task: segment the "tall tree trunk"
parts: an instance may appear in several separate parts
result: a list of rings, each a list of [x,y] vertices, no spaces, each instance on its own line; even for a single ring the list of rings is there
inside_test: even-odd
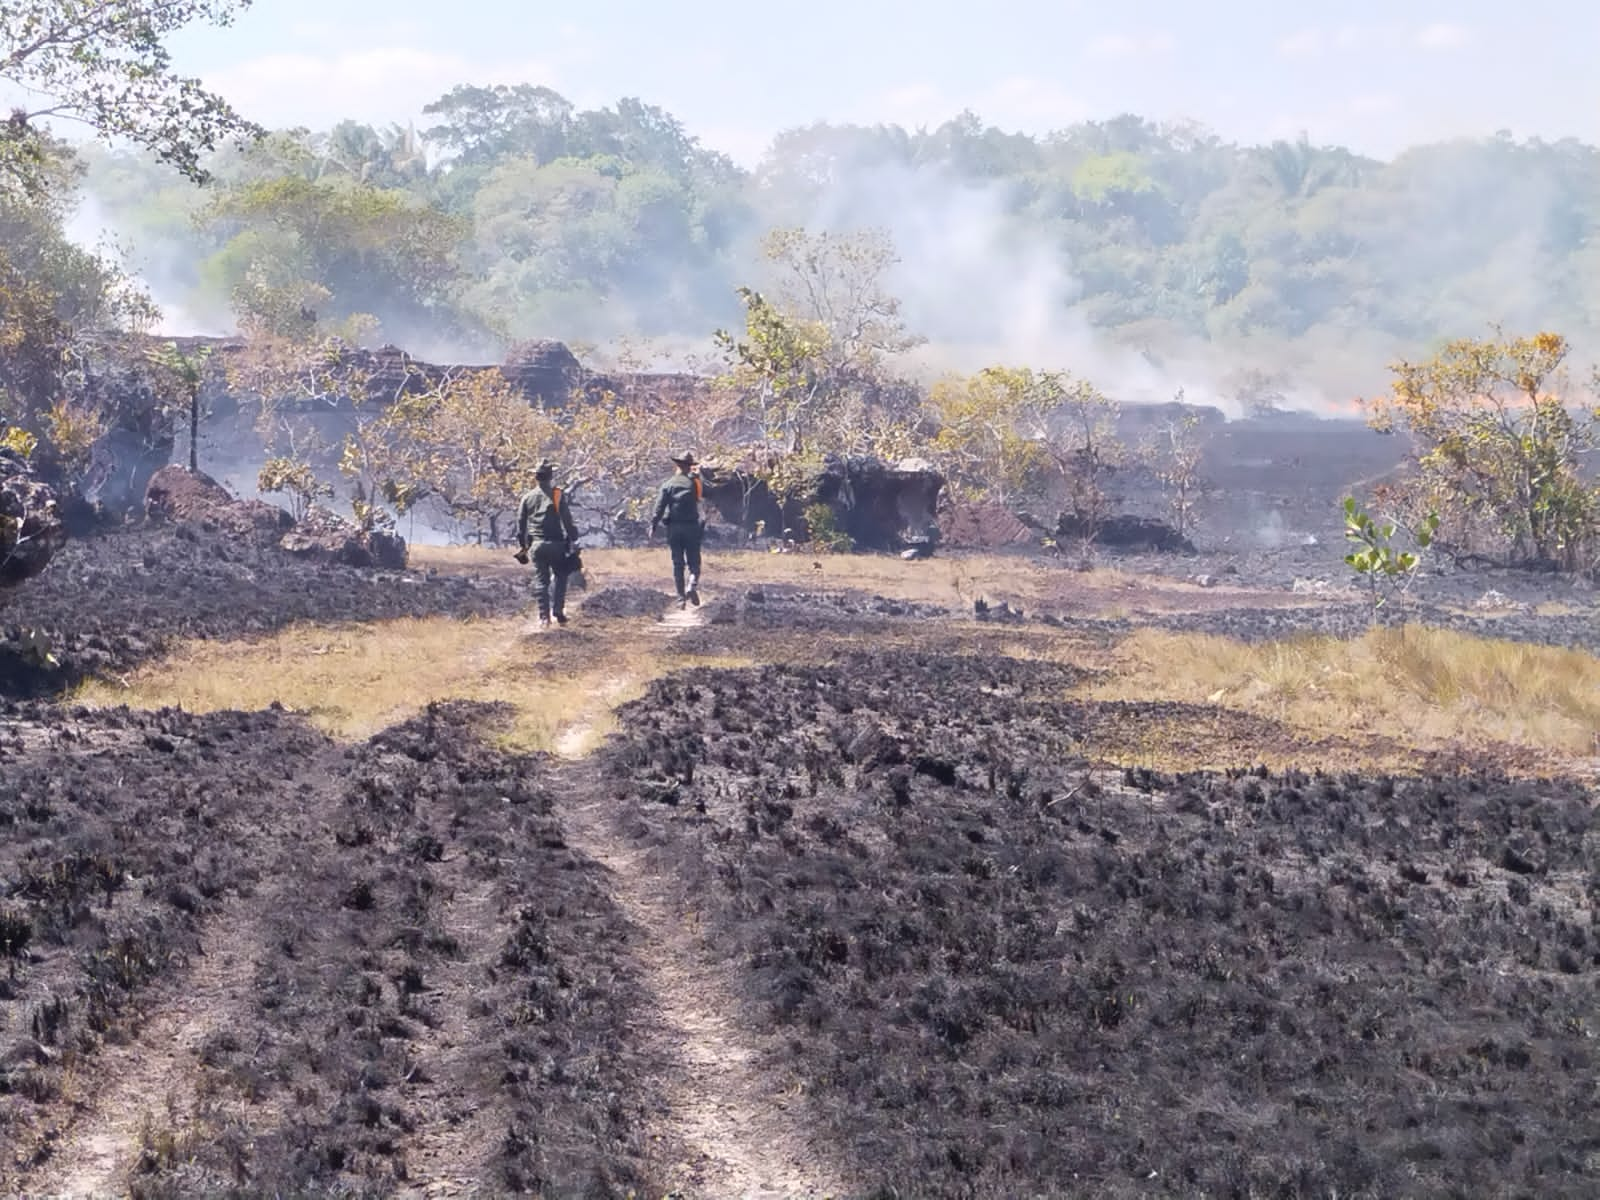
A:
[[[189,421],[190,427],[189,468],[192,474],[198,474],[198,425],[200,417],[200,398],[197,390],[191,392]]]

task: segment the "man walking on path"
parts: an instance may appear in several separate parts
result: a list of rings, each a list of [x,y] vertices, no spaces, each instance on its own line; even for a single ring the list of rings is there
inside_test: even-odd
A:
[[[519,509],[517,532],[519,548],[518,560],[524,562],[531,560],[534,568],[534,594],[538,609],[538,626],[541,631],[548,629],[552,618],[559,626],[567,623],[564,606],[569,574],[566,563],[575,550],[578,536],[563,489],[553,486],[555,466],[547,460],[538,465],[535,473],[536,487],[523,495]]]
[[[692,451],[684,450],[671,458],[677,470],[661,487],[650,530],[652,539],[662,524],[666,525],[675,585],[680,607],[690,604],[699,605],[698,584],[702,566],[701,551],[703,528],[700,506],[703,495],[702,483]]]

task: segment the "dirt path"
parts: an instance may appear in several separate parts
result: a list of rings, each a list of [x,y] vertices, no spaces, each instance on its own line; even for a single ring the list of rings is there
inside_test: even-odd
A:
[[[199,1130],[201,1057],[207,1037],[221,1029],[248,1027],[252,1008],[252,986],[259,948],[259,906],[238,899],[202,933],[202,949],[189,969],[158,991],[148,1017],[129,1042],[103,1049],[84,1078],[108,1084],[100,1091],[80,1097],[84,1115],[70,1125],[37,1176],[25,1181],[24,1193],[68,1197],[126,1195],[126,1178],[147,1143],[154,1152],[177,1151],[186,1137]]]
[[[693,926],[694,918],[673,894],[672,882],[654,871],[645,852],[626,846],[610,826],[608,811],[587,765],[575,762],[563,768],[561,787],[568,801],[561,810],[569,844],[607,869],[613,898],[640,932],[635,951],[657,1011],[645,1014],[643,1036],[658,1060],[671,1065],[656,1085],[668,1114],[659,1132],[665,1141],[684,1147],[688,1156],[667,1182],[690,1197],[767,1200],[846,1195],[834,1170],[807,1140],[798,1098],[783,1094],[761,1068],[755,1046],[730,1016],[738,1006],[723,972],[714,965]]]
[[[798,1099],[784,1094],[763,1073],[753,1044],[730,1017],[737,1007],[732,991],[693,928],[694,918],[674,892],[672,882],[653,869],[645,852],[627,845],[610,824],[610,807],[583,757],[592,747],[592,723],[583,719],[560,733],[557,753],[569,760],[558,778],[567,801],[561,809],[564,832],[572,847],[607,869],[613,898],[638,930],[637,957],[657,1010],[645,1015],[643,1035],[657,1060],[670,1065],[656,1085],[668,1113],[659,1132],[664,1142],[683,1148],[688,1158],[674,1169],[668,1182],[685,1196],[767,1200],[845,1196],[837,1171],[807,1141]],[[671,610],[653,629],[658,636],[673,637],[704,622],[701,609]]]

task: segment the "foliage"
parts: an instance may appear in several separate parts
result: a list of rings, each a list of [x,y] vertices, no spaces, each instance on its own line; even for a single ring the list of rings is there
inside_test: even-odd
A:
[[[1418,552],[1398,550],[1393,542],[1399,527],[1393,522],[1380,523],[1358,505],[1352,495],[1343,501],[1346,540],[1359,547],[1345,556],[1346,564],[1366,581],[1373,624],[1377,623],[1379,611],[1388,600],[1404,596],[1422,561]],[[1425,551],[1431,546],[1441,521],[1436,513],[1428,513],[1412,535],[1419,551]]]
[[[37,445],[36,464],[53,484],[70,489],[78,485],[89,468],[95,447],[114,418],[103,399],[89,394],[84,366],[99,335],[141,331],[157,315],[149,299],[115,264],[68,241],[64,228],[64,215],[75,178],[69,164],[60,160],[52,162],[56,192],[30,201],[0,191],[0,420],[26,431]]]
[[[106,414],[85,402],[62,395],[58,397],[44,415],[46,457],[51,469],[69,479],[81,478],[90,467],[95,448],[108,431],[109,423]]]
[[[333,488],[319,479],[310,463],[281,456],[266,459],[258,474],[258,489],[265,493],[287,493],[291,498],[293,515],[296,521],[304,520],[310,508],[318,499],[333,496]]]
[[[1410,348],[1496,317],[1508,323],[1556,322],[1578,341],[1600,338],[1600,150],[1575,142],[1513,141],[1508,135],[1412,148],[1383,163],[1302,139],[1257,146],[1231,144],[1198,127],[1128,118],[1073,124],[1038,137],[1004,134],[970,113],[928,130],[820,125],[782,132],[755,171],[744,173],[703,147],[672,116],[635,99],[587,112],[552,90],[534,85],[458,88],[436,101],[422,131],[342,122],[325,131],[282,131],[243,154],[227,149],[206,163],[229,191],[294,178],[316,206],[327,189],[399,192],[414,206],[471,223],[457,245],[460,273],[434,286],[420,330],[413,284],[359,298],[349,280],[325,272],[341,239],[358,246],[366,234],[333,220],[311,266],[290,273],[330,292],[307,306],[325,316],[364,311],[413,349],[436,327],[515,340],[538,335],[596,341],[626,333],[693,336],[743,323],[734,285],[746,281],[789,317],[827,320],[798,302],[826,233],[833,262],[811,279],[845,280],[837,246],[855,241],[868,276],[887,259],[847,230],[875,229],[919,260],[893,267],[931,280],[909,303],[952,291],[1001,326],[1048,334],[1059,320],[1084,320],[1156,356],[1208,339],[1226,346],[1230,364],[1246,357],[1284,393],[1311,362],[1324,389],[1359,389],[1370,371]],[[155,260],[174,264],[175,297],[222,320],[234,286],[289,287],[278,262],[289,228],[206,213],[196,227],[176,174],[101,152],[92,159],[96,197]],[[1020,274],[1069,272],[1079,291],[1048,300]],[[947,248],[959,268],[971,239],[986,265],[971,276],[946,271]],[[843,355],[847,331],[829,324],[830,354]],[[763,230],[789,231],[761,246]]]
[[[720,386],[739,398],[746,419],[761,440],[761,469],[771,490],[781,501],[799,496],[828,455],[876,454],[891,460],[907,456],[916,447],[919,391],[894,379],[889,360],[920,342],[905,329],[898,300],[886,290],[884,275],[897,260],[891,241],[878,230],[846,236],[811,235],[800,229],[780,229],[768,236],[763,249],[778,278],[776,299],[746,287],[737,290],[746,312],[743,339],[719,328],[714,338],[730,367]]]
[[[954,377],[939,381],[930,392],[929,409],[937,430],[930,445],[961,496],[1010,504],[1057,503],[1081,529],[1086,543],[1093,540],[1108,511],[1105,481],[1126,456],[1115,436],[1117,405],[1090,383],[1061,372],[994,366],[968,378]]]
[[[503,521],[515,513],[522,495],[533,486],[537,463],[551,451],[558,433],[552,415],[532,407],[497,371],[481,370],[461,373],[420,394],[403,397],[384,412],[361,441],[359,461],[378,482],[380,495],[402,514],[424,501],[432,501],[453,525],[477,539],[500,543]],[[357,443],[347,444],[346,462],[356,461]]]
[[[316,180],[284,175],[236,184],[221,193],[202,218],[229,238],[200,268],[213,293],[228,296],[241,323],[255,331],[303,338],[311,327],[357,321],[366,337],[376,335],[384,323],[413,334],[426,323],[460,325],[448,302],[461,277],[458,251],[467,230],[464,221],[440,212],[402,190],[376,187],[356,179]]]
[[[1066,491],[1064,513],[1080,530],[1085,549],[1095,540],[1110,513],[1111,501],[1105,486],[1112,473],[1127,461],[1127,450],[1115,436],[1120,405],[1087,380],[1060,379],[1060,402],[1045,429],[1044,442]]]
[[[182,350],[176,342],[169,342],[162,348],[149,351],[146,356],[148,361],[158,369],[171,393],[187,408],[189,443],[189,468],[191,472],[198,472],[198,450],[199,430],[202,418],[202,396],[207,380],[207,363],[211,355],[210,347],[199,346],[189,350]]]
[[[822,363],[828,335],[822,325],[785,314],[758,292],[742,287],[738,293],[746,308],[745,337],[741,340],[719,328],[714,338],[733,366],[726,382],[745,395],[750,414],[767,443],[791,454],[799,452],[836,397],[828,390]]]
[[[1370,404],[1371,423],[1380,430],[1404,433],[1411,439],[1421,505],[1460,516],[1465,530],[1487,534],[1487,545],[1457,544],[1458,551],[1500,553],[1509,563],[1575,570],[1593,565],[1600,522],[1600,494],[1585,472],[1584,462],[1600,443],[1600,410],[1583,406],[1562,393],[1561,369],[1570,349],[1565,339],[1553,333],[1511,338],[1497,333],[1496,338],[1453,340],[1430,360],[1394,364],[1392,392]]]
[[[48,141],[37,123],[56,119],[85,124],[106,138],[121,138],[148,149],[196,181],[206,179],[202,156],[230,136],[259,132],[220,97],[205,90],[198,81],[174,74],[164,38],[198,21],[227,26],[251,0],[99,0],[90,4],[57,0],[0,0],[0,80],[27,93],[30,107],[16,109],[0,127],[0,187],[37,195],[48,188]]]
[[[0,449],[14,454],[23,459],[27,459],[32,456],[38,444],[38,438],[26,430],[16,426],[7,426],[0,434]]]
[[[846,532],[838,527],[836,514],[829,505],[821,503],[806,506],[802,515],[809,533],[809,547],[819,553],[848,553],[852,547],[852,540]]]
[[[1059,378],[1044,372],[995,366],[968,377],[948,377],[936,382],[929,394],[929,409],[939,429],[931,448],[955,493],[968,500],[986,499],[1007,505],[1042,498],[1055,467],[1045,445],[1044,430],[1048,416],[1060,402],[1062,390]]]

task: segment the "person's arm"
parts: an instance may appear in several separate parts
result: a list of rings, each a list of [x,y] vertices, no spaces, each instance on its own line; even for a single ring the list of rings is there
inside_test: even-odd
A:
[[[560,509],[560,516],[567,540],[574,549],[579,535],[571,513],[570,496],[564,492],[561,500]]]
[[[526,553],[530,544],[528,526],[531,508],[528,495],[524,495],[520,503],[517,526],[517,536],[519,548]]]
[[[653,536],[666,514],[670,503],[670,488],[666,485],[662,485],[651,522],[651,532]]]

